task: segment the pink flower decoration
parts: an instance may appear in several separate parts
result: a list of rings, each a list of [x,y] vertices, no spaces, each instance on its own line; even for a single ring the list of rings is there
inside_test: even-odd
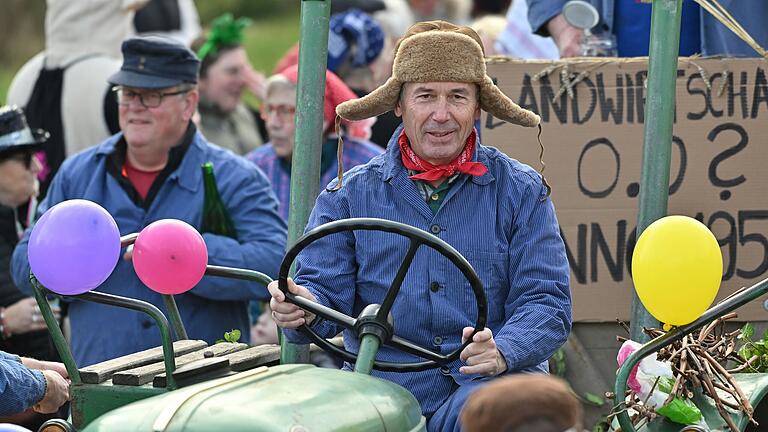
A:
[[[637,350],[640,345],[633,341],[627,340],[621,347],[617,356],[617,361],[620,367],[630,355]],[[627,381],[627,383],[630,389],[638,395],[641,391],[641,386],[637,378],[637,374],[639,366],[639,363],[634,366]]]

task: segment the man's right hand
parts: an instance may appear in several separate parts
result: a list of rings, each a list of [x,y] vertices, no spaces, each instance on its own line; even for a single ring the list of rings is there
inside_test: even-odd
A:
[[[561,13],[550,20],[546,25],[548,31],[557,45],[562,58],[579,56],[581,51],[581,39],[584,31],[570,25]]]
[[[65,403],[69,400],[69,384],[65,378],[58,372],[49,370],[42,371],[46,381],[46,391],[43,399],[34,406],[33,410],[39,413],[47,414],[54,413]]]
[[[284,294],[278,287],[278,281],[273,281],[267,287],[272,297],[270,301],[270,306],[272,310],[272,318],[279,327],[289,329],[296,328],[304,324],[309,324],[314,320],[315,315],[305,311],[292,303],[287,302]],[[316,297],[306,288],[297,284],[290,278],[287,279],[289,292],[297,296],[303,297],[317,303]]]

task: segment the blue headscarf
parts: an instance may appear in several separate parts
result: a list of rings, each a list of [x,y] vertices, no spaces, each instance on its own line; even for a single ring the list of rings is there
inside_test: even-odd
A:
[[[357,9],[351,9],[346,12],[335,14],[331,17],[329,26],[328,55],[327,68],[335,73],[351,53],[353,45],[355,48],[352,56],[349,60],[352,67],[361,67],[370,64],[381,53],[384,43],[384,33],[380,25],[369,15]]]

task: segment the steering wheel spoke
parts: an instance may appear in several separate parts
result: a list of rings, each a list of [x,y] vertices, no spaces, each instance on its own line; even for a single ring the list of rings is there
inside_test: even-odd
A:
[[[425,359],[434,361],[440,364],[446,363],[449,359],[445,356],[426,349],[406,339],[397,336],[393,336],[392,339],[385,344],[394,347],[410,354],[412,354]]]
[[[411,238],[411,242],[408,250],[389,289],[377,313],[376,318],[382,322],[386,322],[387,318],[401,287],[407,273],[418,249],[422,242],[415,238]]]
[[[305,310],[314,314],[324,319],[335,322],[348,329],[353,329],[355,325],[356,321],[354,318],[323,305],[312,301],[302,297],[297,296],[289,292],[284,293],[289,302],[293,303]]]

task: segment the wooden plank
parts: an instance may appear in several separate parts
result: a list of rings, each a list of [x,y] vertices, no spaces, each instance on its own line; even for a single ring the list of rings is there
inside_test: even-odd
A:
[[[155,376],[165,372],[165,366],[163,361],[132,369],[122,371],[113,375],[112,380],[113,384],[120,385],[138,386],[151,382]],[[239,343],[217,343],[205,349],[199,350],[176,358],[176,367],[183,365],[196,360],[204,358],[206,352],[210,352],[215,356],[220,356],[245,349],[249,346],[245,344]]]
[[[271,344],[252,347],[245,350],[230,354],[225,356],[230,362],[230,369],[237,372],[248,370],[260,366],[271,366],[278,363],[280,359],[280,346]]]
[[[162,346],[160,346],[136,353],[109,360],[83,368],[79,370],[83,383],[90,384],[98,384],[110,379],[117,372],[142,366],[163,360]],[[207,342],[200,340],[181,340],[173,343],[174,353],[176,357],[207,347]]]
[[[280,357],[280,345],[267,344],[251,347],[245,350],[223,356],[230,361],[230,367],[232,371],[239,372],[255,368],[261,366],[272,366],[278,364]],[[343,343],[342,336],[327,340],[331,343],[337,346],[343,347]],[[322,351],[323,350],[314,344],[310,344],[310,352]]]

